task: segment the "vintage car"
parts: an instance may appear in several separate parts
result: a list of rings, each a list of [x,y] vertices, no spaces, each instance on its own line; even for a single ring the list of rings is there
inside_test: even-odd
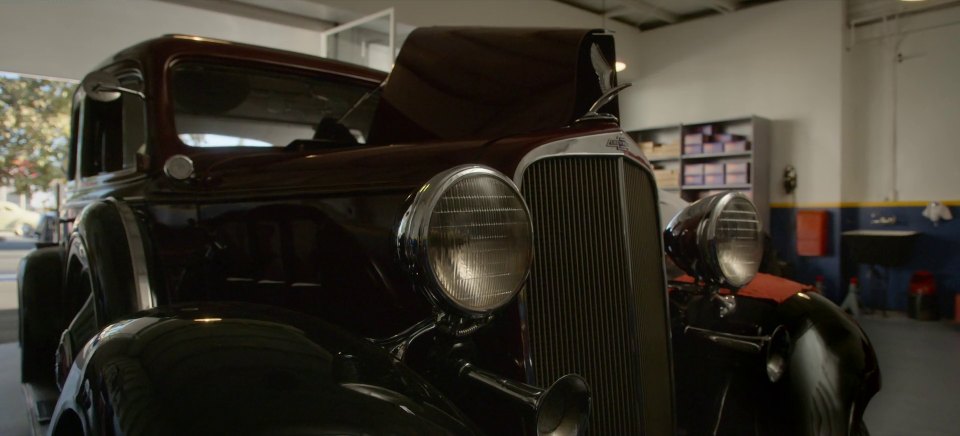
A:
[[[820,296],[794,292],[780,302],[734,292],[754,278],[763,232],[751,201],[732,193],[709,198],[682,209],[664,233],[651,166],[619,125],[613,35],[598,31],[545,29],[422,28],[409,35],[389,76],[360,67],[299,54],[190,36],[165,36],[123,50],[87,76],[75,94],[68,184],[59,243],[32,252],[22,263],[19,277],[23,382],[35,431],[53,434],[599,434],[854,434],[861,431],[862,411],[880,383],[871,347],[860,329]],[[664,242],[674,261],[693,276],[668,288],[664,265]]]

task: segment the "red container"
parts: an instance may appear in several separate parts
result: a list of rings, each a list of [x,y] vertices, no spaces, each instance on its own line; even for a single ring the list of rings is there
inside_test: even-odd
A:
[[[936,284],[932,272],[920,270],[914,273],[911,277],[909,285],[908,304],[907,312],[909,317],[921,320],[934,320],[938,319],[938,313],[936,305]]]
[[[829,220],[829,216],[826,211],[818,210],[802,210],[797,212],[796,223],[797,247],[797,254],[800,256],[827,256]]]

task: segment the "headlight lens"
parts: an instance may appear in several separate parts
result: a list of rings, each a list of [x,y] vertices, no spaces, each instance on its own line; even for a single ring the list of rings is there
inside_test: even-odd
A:
[[[737,287],[743,286],[750,282],[757,273],[762,256],[763,248],[762,227],[755,207],[745,196],[739,195],[727,196],[718,206],[719,212],[716,217],[711,223],[712,237],[707,237],[715,242],[717,262],[722,274],[730,285]]]
[[[701,199],[681,211],[669,224],[665,232],[665,246],[668,253],[677,265],[696,278],[709,283],[736,288],[742,287],[751,281],[758,271],[763,251],[763,229],[756,208],[748,198],[739,193],[725,193]]]
[[[462,315],[481,315],[507,304],[520,289],[527,277],[532,259],[532,226],[528,210],[516,187],[508,178],[489,168],[474,165],[459,167],[435,176],[418,192],[400,227],[399,238],[402,253],[409,265],[418,276],[430,299],[444,309],[455,309]]]

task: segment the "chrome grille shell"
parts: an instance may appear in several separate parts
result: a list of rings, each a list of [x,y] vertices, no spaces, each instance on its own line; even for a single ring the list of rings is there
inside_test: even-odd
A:
[[[567,372],[583,375],[591,385],[594,399],[590,425],[590,434],[671,434],[674,428],[673,405],[673,383],[663,257],[656,189],[651,172],[629,154],[639,154],[635,144],[623,134],[602,134],[541,146],[522,161],[515,177],[529,207],[534,224],[534,262],[528,284],[521,297],[528,382],[546,386]]]

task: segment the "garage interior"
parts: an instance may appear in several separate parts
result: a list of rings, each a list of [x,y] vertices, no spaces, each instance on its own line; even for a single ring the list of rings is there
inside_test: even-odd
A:
[[[602,28],[615,32],[618,82],[633,84],[619,95],[621,128],[637,142],[654,165],[659,188],[690,201],[730,188],[750,195],[763,216],[774,273],[809,286],[845,309],[853,286],[859,291],[858,321],[876,348],[883,378],[881,390],[868,406],[864,420],[873,435],[950,435],[960,430],[960,279],[960,154],[955,129],[960,107],[960,0],[417,0],[95,0],[67,2],[12,0],[0,4],[0,80],[53,80],[74,86],[107,57],[130,45],[165,34],[196,35],[328,57],[388,72],[409,33],[420,26],[471,26]],[[0,435],[29,435],[19,373],[17,263],[33,246],[32,235],[12,226],[0,230]],[[16,156],[4,155],[0,200],[38,213],[49,212],[54,198],[49,187],[24,190],[15,185]]]

